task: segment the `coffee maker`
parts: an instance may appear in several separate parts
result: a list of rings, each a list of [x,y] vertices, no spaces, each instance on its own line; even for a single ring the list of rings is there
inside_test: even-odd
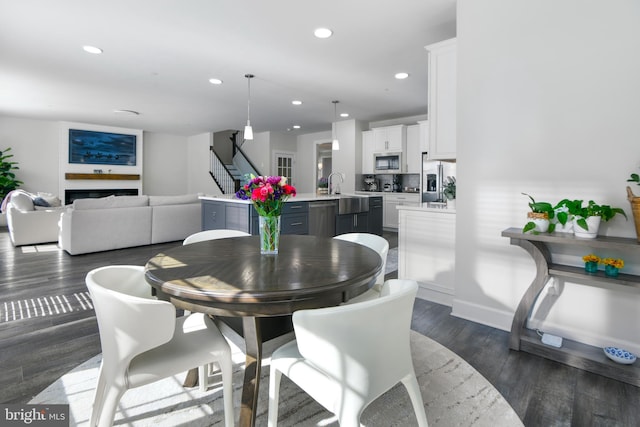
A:
[[[378,191],[379,185],[378,187],[378,182],[375,178],[375,177],[371,175],[367,175],[364,179],[365,187],[366,191]]]

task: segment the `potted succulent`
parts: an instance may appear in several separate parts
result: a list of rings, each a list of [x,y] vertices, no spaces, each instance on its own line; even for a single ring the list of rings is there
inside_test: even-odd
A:
[[[532,211],[527,214],[528,221],[523,228],[523,233],[531,232],[535,234],[542,232],[542,233],[549,232],[553,232],[555,228],[555,224],[550,223],[550,220],[554,218],[555,211],[553,206],[548,202],[536,202],[533,197],[526,193],[521,193],[528,197],[532,201],[528,204]]]
[[[601,222],[606,222],[610,220],[618,214],[627,218],[626,214],[622,208],[596,204],[592,199],[583,207],[583,200],[575,200],[570,203],[569,212],[574,216],[573,221],[574,233],[576,237],[596,238],[599,228]]]

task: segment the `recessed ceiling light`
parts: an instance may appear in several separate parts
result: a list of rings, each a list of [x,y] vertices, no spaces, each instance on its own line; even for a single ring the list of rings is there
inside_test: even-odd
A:
[[[216,85],[220,85],[224,82],[221,80],[216,78],[212,78],[208,81],[212,84]]]
[[[292,104],[298,106],[298,105],[302,105],[303,102],[299,100],[295,100],[291,101]]]
[[[132,115],[138,115],[140,114],[138,111],[122,109],[119,109],[112,111],[117,114]]]
[[[340,116],[341,117],[345,118],[350,116],[349,115],[348,113],[341,113]]]
[[[325,28],[318,28],[314,31],[314,35],[318,38],[324,39],[327,38],[331,37],[333,33],[331,29]]]
[[[94,54],[99,54],[103,53],[103,50],[97,47],[86,45],[84,47],[83,45],[83,50],[89,53]]]
[[[397,79],[402,80],[400,79],[405,79],[409,77],[409,74],[405,72],[398,72],[400,73],[396,73],[394,77]]]
[[[293,125],[293,129],[299,129],[302,127],[299,125]]]

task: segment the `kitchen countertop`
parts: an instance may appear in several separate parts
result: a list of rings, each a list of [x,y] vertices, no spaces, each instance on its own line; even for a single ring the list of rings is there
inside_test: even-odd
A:
[[[333,195],[319,195],[315,193],[299,193],[294,197],[288,199],[287,202],[319,201],[332,200],[337,200],[343,197],[371,197],[383,195],[382,191],[381,193],[366,192],[368,194],[361,194],[365,192],[357,192],[354,194],[347,194],[345,193]],[[199,199],[204,200],[214,200],[246,204],[250,204],[251,200],[244,200],[236,198],[234,193],[227,195],[210,195],[200,196]],[[401,193],[392,193],[395,194],[403,194]]]
[[[420,204],[420,206],[416,206],[398,205],[396,208],[400,210],[428,212],[433,212],[447,214],[455,214],[456,210],[451,208],[447,208],[446,205],[435,205],[432,203],[425,202]]]
[[[374,195],[378,196],[389,195],[419,195],[422,193],[418,192],[405,192],[379,191],[373,191],[359,190],[355,192],[358,195]]]

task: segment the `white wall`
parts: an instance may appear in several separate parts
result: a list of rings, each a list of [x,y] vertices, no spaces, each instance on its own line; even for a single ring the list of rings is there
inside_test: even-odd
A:
[[[12,161],[18,162],[19,170],[15,171],[17,178],[24,182],[20,188],[30,192],[43,192],[58,194],[59,189],[58,156],[58,134],[59,126],[58,122],[5,117],[0,117],[0,149],[11,147]]]
[[[188,161],[187,159],[188,168],[187,173],[188,177],[187,188],[187,193],[204,193],[208,195],[218,195],[222,194],[220,190],[213,180],[209,173],[210,165],[210,149],[213,133],[204,133],[197,135],[191,136],[187,138]]]
[[[626,179],[640,164],[640,119],[640,54],[640,2],[619,0],[606,2],[595,0],[566,1],[458,0],[458,181],[456,247],[456,298],[453,305],[453,314],[508,330],[516,306],[535,273],[533,262],[525,252],[499,235],[504,228],[524,226],[528,200],[521,192],[531,193],[537,200],[558,201],[563,198],[592,199],[600,203],[623,207],[630,216],[631,211],[625,195]],[[596,345],[618,344],[639,352],[640,293],[632,291],[606,290],[567,283],[549,311],[531,323],[560,335]],[[601,228],[601,234],[635,237],[633,222],[618,218]],[[626,272],[639,271],[640,262],[627,262]],[[567,256],[581,266],[580,252]]]

